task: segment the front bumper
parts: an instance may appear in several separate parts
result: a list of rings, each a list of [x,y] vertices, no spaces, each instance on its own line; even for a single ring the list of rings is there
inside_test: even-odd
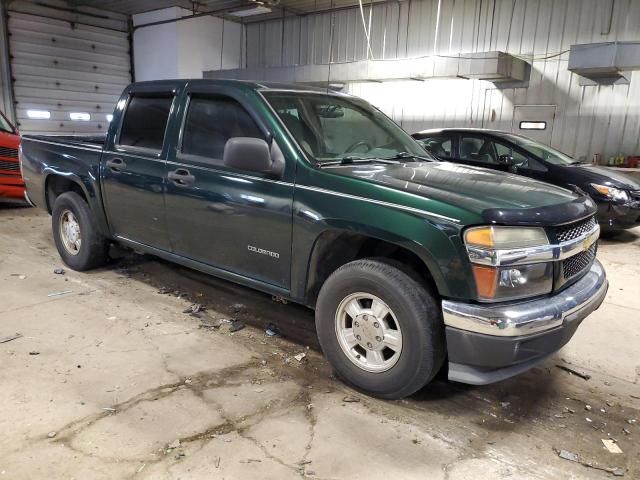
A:
[[[603,230],[622,230],[637,227],[640,223],[640,201],[636,200],[622,204],[618,204],[611,202],[604,202],[598,203],[598,221]]]
[[[550,297],[522,302],[486,305],[462,303],[445,300],[442,304],[449,360],[449,379],[465,383],[478,384],[492,383],[524,372],[564,346],[574,334],[581,321],[601,305],[607,293],[608,283],[605,272],[601,264],[596,259],[590,270],[574,284]]]

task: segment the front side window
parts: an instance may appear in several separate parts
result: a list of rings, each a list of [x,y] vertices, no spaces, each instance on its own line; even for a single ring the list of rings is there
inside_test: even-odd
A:
[[[125,112],[118,145],[146,148],[161,151],[171,106],[174,98],[172,94],[133,94]]]
[[[568,165],[582,163],[577,161],[565,154],[551,147],[523,136],[517,135],[505,134],[503,137],[514,143],[526,151],[543,160],[554,165]]]
[[[14,133],[13,127],[11,125],[4,117],[1,112],[0,115],[0,131],[1,131],[9,133]]]
[[[303,92],[266,92],[265,96],[291,134],[310,157],[319,162],[340,160],[346,158],[390,158],[402,153],[424,157],[425,152],[420,145],[390,119],[364,101],[356,98]]]
[[[529,159],[512,148],[510,145],[499,142],[494,142],[497,154],[499,156],[505,155],[513,158],[515,166],[525,168],[529,167]]]
[[[182,153],[214,159],[222,159],[226,142],[231,138],[240,137],[265,138],[256,123],[246,110],[236,101],[228,97],[214,96],[195,96],[191,97],[185,124],[182,145]]]

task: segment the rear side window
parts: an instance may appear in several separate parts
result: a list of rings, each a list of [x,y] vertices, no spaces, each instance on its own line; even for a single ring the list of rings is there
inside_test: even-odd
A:
[[[126,110],[120,134],[119,145],[141,147],[161,151],[173,97],[172,94],[141,95],[132,96]]]
[[[452,142],[450,138],[444,137],[427,137],[419,140],[419,142],[431,153],[437,157],[442,158],[451,158],[452,154]]]
[[[182,153],[214,159],[222,159],[226,142],[231,138],[240,137],[264,138],[264,136],[251,116],[238,102],[228,97],[212,96],[194,96],[190,100],[183,137],[182,148]]]

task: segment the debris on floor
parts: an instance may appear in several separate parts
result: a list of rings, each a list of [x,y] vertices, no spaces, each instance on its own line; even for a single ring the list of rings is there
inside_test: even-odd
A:
[[[231,306],[231,310],[235,313],[238,313],[246,309],[246,307],[245,305],[240,303],[236,303]]]
[[[294,357],[298,362],[302,362],[305,358],[306,357],[306,353],[305,352],[301,352],[301,353],[294,355]]]
[[[68,290],[64,291],[52,292],[47,295],[49,297],[53,297],[65,295],[74,292],[71,290]]]
[[[270,337],[279,336],[280,334],[279,330],[277,326],[271,323],[269,324],[268,324],[265,330],[265,332],[266,336]]]
[[[16,334],[1,338],[0,339],[0,344],[9,342],[22,337],[23,335],[19,333],[16,333]]]
[[[238,320],[232,320],[230,323],[229,330],[231,333],[236,332],[245,328],[246,326],[244,323]]]
[[[219,329],[223,322],[223,321],[219,319],[203,318],[200,322],[200,328],[209,329]]]
[[[346,396],[341,400],[345,403],[356,403],[360,402],[360,398],[352,395],[347,395],[349,396]]]
[[[11,276],[17,277],[21,280],[22,280],[26,279],[26,275],[20,274],[11,274]]]
[[[182,311],[184,312],[182,313],[193,315],[201,312],[204,311],[204,307],[200,304],[199,303],[195,303],[191,305],[186,309]]]
[[[601,440],[605,447],[610,453],[617,454],[622,454],[623,452],[613,439],[603,439]]]
[[[50,431],[47,435],[48,438],[52,438],[56,437],[57,433],[58,432],[53,431],[51,433]]]
[[[66,272],[65,271],[63,268],[57,268],[53,270],[53,273],[59,275],[65,275]]]
[[[37,351],[31,351],[30,350],[29,355],[34,356],[38,355],[41,353]]]
[[[585,380],[589,380],[591,377],[591,375],[585,373],[566,366],[564,365],[556,364],[555,366],[560,369],[565,371],[573,375],[575,375]]]
[[[169,450],[172,450],[180,447],[181,443],[179,439],[174,440],[174,441],[167,445],[167,449]]]

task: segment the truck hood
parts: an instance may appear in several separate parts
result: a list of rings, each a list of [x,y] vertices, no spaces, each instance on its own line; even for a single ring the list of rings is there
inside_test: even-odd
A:
[[[579,165],[566,166],[562,167],[566,174],[574,179],[574,183],[584,189],[586,187],[589,192],[587,183],[595,183],[617,188],[629,190],[640,190],[640,182],[631,176],[622,172],[605,167],[592,165]]]
[[[596,209],[595,204],[587,197],[577,195],[566,189],[517,175],[496,172],[487,169],[445,162],[408,162],[389,165],[372,164],[343,166],[331,168],[333,173],[358,178],[433,200],[456,206],[481,215],[485,221],[493,223],[549,225],[567,223],[594,213]]]

